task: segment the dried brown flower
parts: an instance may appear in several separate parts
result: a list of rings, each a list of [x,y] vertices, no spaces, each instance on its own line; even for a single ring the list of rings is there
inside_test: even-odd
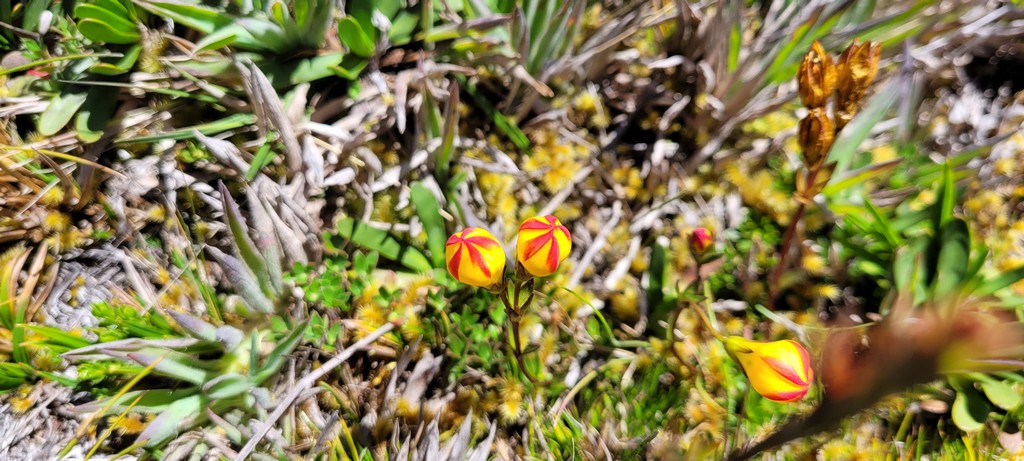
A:
[[[836,67],[831,56],[827,53],[819,42],[815,41],[801,63],[798,74],[798,87],[801,100],[807,108],[817,108],[824,107],[828,98],[834,91],[837,80],[837,74]]]
[[[834,140],[835,134],[834,125],[823,108],[814,108],[800,121],[798,135],[798,142],[801,148],[806,166],[810,169],[820,165],[824,160]]]
[[[837,125],[841,127],[850,121],[859,109],[867,90],[877,75],[881,48],[877,42],[869,42],[859,43],[855,40],[841,55],[837,66],[838,76],[836,106]]]

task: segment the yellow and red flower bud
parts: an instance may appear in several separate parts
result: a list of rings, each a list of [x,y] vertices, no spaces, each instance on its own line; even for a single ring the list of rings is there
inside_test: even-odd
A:
[[[525,270],[532,275],[540,277],[546,276],[555,272],[560,264],[570,253],[572,241],[569,231],[558,219],[550,215],[529,218],[520,225],[517,244],[517,256],[518,260]]]
[[[724,343],[727,350],[739,363],[755,391],[767,399],[779,402],[794,402],[804,398],[813,382],[813,374],[808,353],[804,347],[795,341],[787,340],[768,342],[747,340],[740,337],[733,336],[725,339]]]
[[[470,285],[487,288],[491,287],[500,282],[504,274],[506,259],[504,251],[499,241],[489,232],[480,228],[470,227],[454,234],[447,241],[445,251],[446,260],[448,271],[456,280]]]
[[[688,244],[692,253],[699,256],[707,252],[713,245],[713,237],[711,233],[707,228],[699,227],[692,231],[688,239]]]

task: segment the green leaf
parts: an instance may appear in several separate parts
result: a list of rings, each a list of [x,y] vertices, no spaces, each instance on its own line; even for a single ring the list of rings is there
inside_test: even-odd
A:
[[[923,276],[920,271],[922,253],[925,242],[920,240],[915,240],[913,243],[897,250],[894,256],[892,274],[894,286],[898,292],[905,292],[916,293],[920,292],[923,281]]]
[[[139,434],[136,443],[145,441],[145,445],[149,447],[159,446],[175,435],[183,432],[190,428],[198,421],[205,418],[203,411],[207,406],[201,395],[197,394],[173,402]]]
[[[900,158],[891,161],[869,165],[863,168],[847,173],[842,179],[836,180],[837,176],[835,173],[830,184],[823,189],[822,193],[830,198],[840,196],[844,192],[858,188],[862,189],[867,180],[878,176],[893,169],[903,162]]]
[[[142,49],[142,44],[135,44],[126,51],[123,56],[113,62],[101,62],[94,65],[89,68],[90,71],[99,75],[111,76],[118,75],[128,72],[133,68],[141,53]],[[186,93],[186,96],[191,96]],[[110,101],[108,100],[108,106]]]
[[[1021,394],[1014,389],[1012,385],[1004,381],[999,381],[987,375],[981,374],[971,374],[980,382],[982,391],[991,403],[1004,410],[1012,410],[1019,406],[1022,400]]]
[[[841,132],[839,136],[833,144],[827,157],[827,162],[837,162],[833,177],[837,177],[848,171],[855,155],[863,141],[867,139],[875,127],[884,117],[887,111],[896,102],[898,89],[897,85],[891,85],[877,94],[870,101]]]
[[[400,262],[406,267],[416,272],[430,272],[433,267],[429,259],[418,250],[408,245],[404,246],[400,243],[386,231],[374,228],[348,217],[339,219],[337,226],[337,235],[364,249],[376,251],[386,258]],[[325,247],[332,245],[329,235]]]
[[[13,350],[12,353],[14,360],[20,363],[30,364],[31,362],[27,348],[25,347],[26,337],[24,325],[19,323],[15,325],[12,331],[11,346]]]
[[[979,297],[990,295],[1019,281],[1024,279],[1024,265],[1023,266],[1001,273],[993,278],[987,279],[980,283],[971,293]]]
[[[292,352],[303,337],[310,323],[307,322],[296,328],[273,349],[266,359],[263,366],[253,375],[252,381],[258,385],[263,383],[267,379],[277,373],[284,364],[286,356]]]
[[[124,30],[118,29],[104,22],[93,19],[84,19],[79,21],[78,26],[80,32],[87,38],[95,42],[100,42],[114,44],[133,44],[138,42],[141,36],[137,30]]]
[[[983,278],[979,276],[983,267],[988,259],[989,253],[989,249],[985,246],[975,245],[972,251],[971,262],[965,273],[965,287],[964,294],[968,294],[976,288]]]
[[[983,397],[972,389],[965,389],[962,391],[958,392],[951,409],[952,418],[957,427],[966,432],[974,432],[980,430],[988,419],[989,408]]]
[[[197,385],[202,385],[208,378],[207,372],[186,362],[195,360],[179,352],[166,350],[166,354],[158,348],[145,348],[141,351],[128,353],[126,357],[144,366],[153,365],[154,372],[186,382]]]
[[[292,86],[297,84],[310,82],[335,75],[333,68],[344,63],[346,56],[343,52],[337,52],[300,60],[290,69],[287,82],[284,86]],[[363,68],[359,67],[355,72],[356,79]],[[356,59],[362,63],[364,68],[367,61],[360,59]],[[268,78],[270,78],[269,71]]]
[[[214,51],[229,46],[238,40],[239,34],[247,34],[249,33],[239,26],[232,25],[218,30],[212,34],[206,35],[196,43],[196,52],[207,51]]]
[[[249,392],[254,387],[251,381],[246,377],[236,373],[229,373],[218,376],[201,386],[203,391],[207,397],[213,400],[233,398]]]
[[[92,19],[106,24],[113,29],[118,30],[124,33],[138,33],[137,27],[133,20],[129,18],[127,10],[122,8],[114,11],[97,4],[82,3],[77,5],[74,10],[75,17],[81,19]]]
[[[729,35],[729,44],[728,69],[730,73],[735,71],[738,65],[740,52],[743,46],[742,31],[743,21],[735,21]]]
[[[86,142],[94,142],[99,140],[114,114],[119,93],[119,89],[114,87],[94,86],[88,90],[86,99],[77,114],[75,124],[78,138]]]
[[[932,206],[933,219],[932,224],[937,234],[953,219],[953,215],[956,199],[956,189],[953,177],[952,166],[947,162],[943,169],[942,180],[940,184],[938,194],[938,199]]]
[[[248,308],[265,315],[274,311],[274,304],[266,295],[260,282],[250,268],[240,260],[210,245],[206,249],[214,259],[220,263],[224,270],[226,277],[245,301]]]
[[[887,242],[894,247],[900,244],[903,241],[893,228],[891,223],[887,217],[880,210],[874,206],[869,197],[865,196],[864,199],[865,208],[870,212],[875,221],[873,226],[880,234],[884,236]]]
[[[365,59],[352,55],[346,55],[341,63],[337,66],[331,68],[334,72],[336,74],[347,80],[357,80],[360,74],[369,62]]]
[[[9,391],[15,389],[20,386],[35,379],[35,374],[33,369],[29,366],[22,363],[0,362],[0,391]]]
[[[38,123],[38,130],[41,135],[47,136],[51,136],[57,133],[64,128],[78,110],[85,102],[87,98],[87,92],[79,88],[74,88],[61,93],[54,97],[42,114]]]
[[[441,184],[448,184],[451,159],[454,151],[454,141],[456,134],[459,129],[459,87],[456,81],[452,80],[449,86],[449,99],[445,108],[444,119],[444,123],[441,131],[442,135],[442,143],[436,156],[435,167],[435,175]]]
[[[93,0],[93,4],[105,10],[109,11],[126,18],[133,17],[135,12],[134,7],[130,13],[129,10],[120,0]]]
[[[210,34],[222,28],[229,26],[234,20],[231,16],[214,9],[196,4],[169,2],[156,2],[140,1],[135,4],[145,10],[155,15],[166,18],[206,34]]]
[[[366,58],[371,57],[374,53],[374,43],[371,37],[366,34],[363,30],[359,23],[352,17],[346,17],[339,20],[338,25],[338,35],[343,44],[355,55]]]
[[[482,95],[476,89],[475,84],[469,83],[464,75],[455,75],[458,82],[474,100],[479,108],[484,111],[498,129],[504,133],[521,151],[529,151],[529,139],[525,134],[513,121],[502,114]]]
[[[961,288],[969,266],[970,233],[967,224],[963,220],[955,219],[944,226],[939,236],[940,242],[939,251],[935,268],[934,293],[935,298],[942,298]]]
[[[44,337],[45,345],[50,346],[57,346],[62,349],[70,350],[88,346],[94,343],[87,339],[71,334],[57,328],[43,325],[24,325],[25,329]]]
[[[210,135],[247,126],[255,123],[255,115],[247,113],[236,113],[215,121],[192,126],[169,132],[145,136],[126,138],[120,138],[115,142],[122,143],[149,143],[169,139],[178,140],[194,138],[193,131],[198,131],[203,134]]]
[[[130,406],[133,411],[144,413],[158,413],[167,409],[169,405],[179,400],[185,399],[196,394],[196,387],[177,389],[153,389],[137,391],[130,391],[122,395],[112,403],[110,398],[93,401],[76,407],[76,412],[91,413],[106,409],[105,415],[116,414],[126,411]]]
[[[257,151],[251,164],[249,169],[246,173],[246,181],[252,181],[256,176],[260,170],[270,164],[276,155],[276,153],[272,151],[270,143],[264,143]]]
[[[391,44],[395,46],[399,46],[407,44],[412,40],[413,34],[419,23],[419,16],[409,11],[401,11],[392,22],[392,26],[388,33],[388,39]]]
[[[237,21],[237,24],[244,28],[251,36],[251,41],[243,34],[238,34],[234,46],[248,49],[259,50],[265,50],[280,54],[286,53],[294,49],[298,44],[290,40],[285,29],[279,25],[272,22],[248,18]]]
[[[230,231],[232,247],[248,268],[255,276],[264,294],[270,296],[275,293],[270,284],[271,284],[266,262],[263,256],[257,248],[249,234],[249,229],[236,202],[225,185],[221,183],[219,188],[224,212],[224,221]]]
[[[426,186],[419,182],[414,182],[411,187],[410,197],[418,217],[423,224],[427,237],[427,244],[430,254],[433,267],[442,269],[445,265],[445,247],[447,239],[447,233],[444,220],[441,215],[439,205],[435,197]]]

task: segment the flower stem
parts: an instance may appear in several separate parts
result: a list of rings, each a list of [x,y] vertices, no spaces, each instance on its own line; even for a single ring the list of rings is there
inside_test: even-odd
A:
[[[794,241],[797,228],[806,211],[807,205],[813,199],[813,195],[810,197],[801,197],[798,207],[784,233],[778,262],[769,274],[768,281],[768,293],[767,307],[770,311],[774,311],[775,305],[775,300],[779,294],[779,283],[781,276],[786,269],[787,259]],[[809,171],[807,179],[807,189],[812,191],[821,167],[820,165],[814,167]]]

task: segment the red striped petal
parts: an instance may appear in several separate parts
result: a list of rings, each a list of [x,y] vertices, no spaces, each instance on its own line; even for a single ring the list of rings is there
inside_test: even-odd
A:
[[[527,242],[527,246],[524,252],[525,259],[530,259],[545,247],[549,241],[554,241],[553,229],[545,233],[534,238]]]
[[[559,247],[557,238],[554,237],[554,230],[552,230],[550,239],[551,243],[551,247],[548,253],[546,263],[550,272],[554,272],[557,268],[559,263]]]
[[[544,230],[549,229],[553,227],[553,223],[546,223],[536,218],[532,218],[525,221],[520,227],[520,231],[525,230]]]
[[[773,370],[781,376],[795,385],[801,386],[805,386],[809,383],[795,371],[792,365],[775,358],[763,357],[760,358]]]
[[[476,268],[480,270],[486,276],[484,277],[490,278],[492,274],[490,268],[488,267],[480,250],[472,245],[466,245],[466,248],[469,254],[470,259]]]
[[[448,267],[449,273],[453,275],[457,279],[459,278],[459,274],[458,270],[459,264],[461,260],[463,247],[461,243],[454,243],[458,246],[452,258],[448,262]],[[450,246],[453,243],[449,243]],[[448,241],[451,242],[451,239]]]
[[[474,245],[487,249],[497,245],[497,242],[493,239],[486,236],[477,236],[463,239],[463,241],[468,243]]]

